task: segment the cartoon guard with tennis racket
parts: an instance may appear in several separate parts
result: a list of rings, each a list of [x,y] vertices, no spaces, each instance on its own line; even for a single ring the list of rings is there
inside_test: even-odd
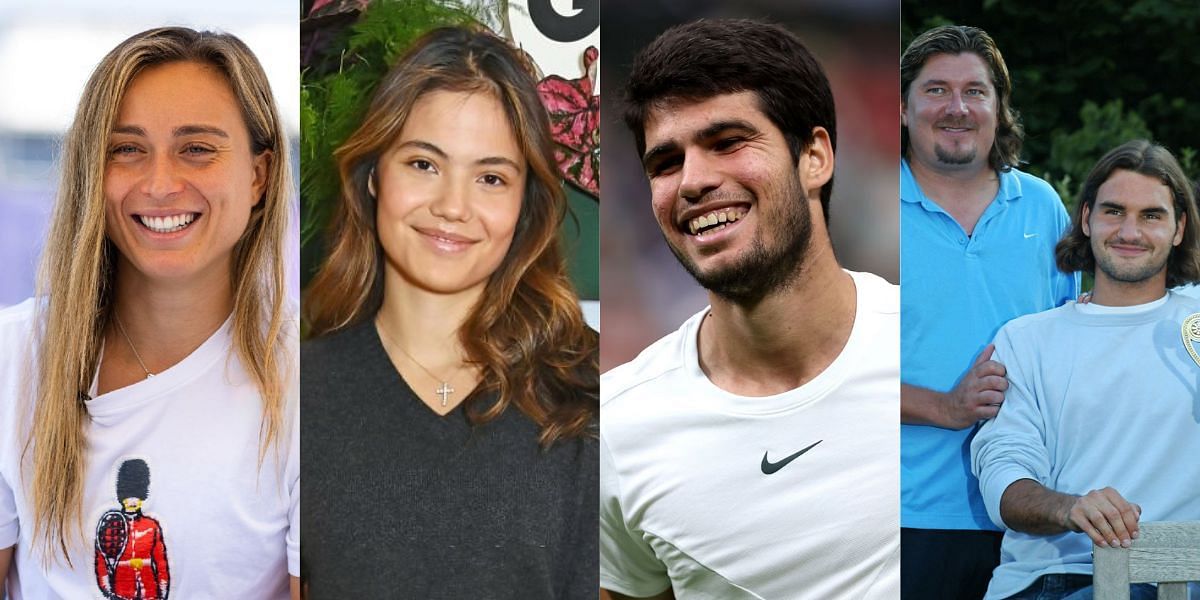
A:
[[[142,459],[129,459],[122,463],[118,472],[116,486],[117,498],[123,508],[105,512],[97,525],[95,565],[98,585],[106,598],[113,600],[167,600],[170,580],[166,549],[162,529],[157,520],[142,513],[142,507],[148,496],[149,482],[149,466]]]

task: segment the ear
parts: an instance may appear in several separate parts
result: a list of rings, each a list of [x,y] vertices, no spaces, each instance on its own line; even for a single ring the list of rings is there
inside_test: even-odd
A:
[[[902,99],[900,106],[900,122],[903,127],[907,127],[906,104]]]
[[[833,177],[835,159],[829,134],[825,128],[817,126],[813,128],[812,140],[802,152],[798,163],[799,175],[810,194],[817,194],[821,188]]]
[[[1177,230],[1173,239],[1172,246],[1179,246],[1182,242],[1187,223],[1187,213],[1181,212],[1177,221]]]
[[[270,169],[272,162],[275,158],[272,151],[265,150],[254,157],[253,161],[254,179],[252,184],[253,196],[254,200],[252,206],[257,206],[261,201],[266,188],[270,175]]]
[[[375,174],[376,172],[375,167],[372,167],[369,172],[368,176],[367,187],[369,195],[373,199],[377,197],[377,193],[375,187]]]
[[[1082,231],[1085,236],[1090,238],[1090,206],[1085,204],[1082,208],[1081,219],[1081,225]]]

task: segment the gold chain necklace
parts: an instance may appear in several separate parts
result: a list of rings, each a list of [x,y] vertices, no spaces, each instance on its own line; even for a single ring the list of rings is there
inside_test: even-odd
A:
[[[147,379],[152,377],[155,375],[149,371],[135,346],[128,335],[117,313],[114,309],[112,314],[120,332],[133,352],[138,363],[145,373]]]
[[[456,391],[449,384],[449,379],[440,377],[435,374],[418,361],[401,346],[388,336],[385,329],[380,323],[377,316],[375,323],[377,330],[385,341],[403,353],[410,361],[416,365],[434,380],[439,382],[439,386],[434,393],[440,396],[441,403],[441,407],[446,407],[449,395]],[[461,366],[456,369],[455,374],[462,368]]]

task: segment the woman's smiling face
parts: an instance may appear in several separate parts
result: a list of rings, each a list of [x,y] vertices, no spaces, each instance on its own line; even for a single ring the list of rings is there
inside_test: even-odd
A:
[[[183,280],[216,275],[229,276],[232,250],[246,229],[252,208],[261,200],[267,181],[270,152],[254,155],[240,106],[225,76],[212,65],[193,62],[172,62],[144,68],[129,84],[119,109],[114,129],[107,141],[104,183],[107,235],[119,250],[123,261],[147,278],[161,280]]]
[[[454,293],[471,290],[482,291],[489,277],[497,270],[511,246],[525,191],[527,164],[502,105],[492,93],[432,91],[421,96],[414,105],[397,139],[381,156],[370,183],[370,191],[377,199],[377,227],[385,258],[385,268],[412,285],[437,293]]]

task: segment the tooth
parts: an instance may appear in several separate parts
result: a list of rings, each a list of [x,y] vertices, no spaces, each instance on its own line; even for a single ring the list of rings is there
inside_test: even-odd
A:
[[[718,213],[717,218],[718,216],[718,222],[723,223],[727,222],[728,218],[728,214],[726,212],[722,211],[723,212]]]

